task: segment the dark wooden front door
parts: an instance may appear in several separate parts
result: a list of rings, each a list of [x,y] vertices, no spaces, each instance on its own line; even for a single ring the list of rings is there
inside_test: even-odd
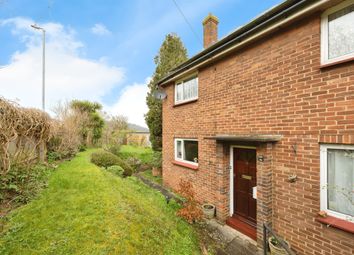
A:
[[[257,204],[256,200],[253,196],[253,187],[257,186],[256,173],[256,149],[234,148],[233,153],[233,167],[234,189],[233,198],[234,196],[233,207],[234,205],[233,216],[229,220],[232,226],[251,237],[254,239],[256,238],[256,218]]]

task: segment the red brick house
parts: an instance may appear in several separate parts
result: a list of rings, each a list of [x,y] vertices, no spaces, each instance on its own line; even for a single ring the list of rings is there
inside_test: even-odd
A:
[[[204,50],[172,71],[158,83],[166,91],[167,97],[163,102],[163,180],[165,185],[177,189],[180,178],[190,180],[193,184],[199,201],[215,204],[217,218],[256,240],[262,246],[262,227],[265,222],[270,223],[275,231],[289,242],[293,250],[300,254],[336,254],[349,255],[354,254],[354,48],[354,0],[341,1],[331,0],[288,0],[275,7],[218,41],[217,36],[218,19],[210,14],[204,21]],[[320,210],[326,212],[327,217],[319,217]]]

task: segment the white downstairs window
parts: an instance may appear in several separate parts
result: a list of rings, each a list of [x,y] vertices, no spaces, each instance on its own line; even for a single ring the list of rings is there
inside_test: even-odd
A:
[[[321,145],[321,210],[325,211],[332,216],[350,221],[354,221],[354,145]]]
[[[349,59],[354,58],[354,0],[347,0],[336,6],[327,10],[322,16],[321,27],[321,64],[328,64]]]
[[[188,78],[184,80],[180,81],[175,84],[175,103],[177,104],[186,102],[194,100],[198,98],[198,77],[194,75],[194,76]]]
[[[198,141],[194,139],[175,139],[175,160],[178,161],[187,163],[195,165],[198,165]]]

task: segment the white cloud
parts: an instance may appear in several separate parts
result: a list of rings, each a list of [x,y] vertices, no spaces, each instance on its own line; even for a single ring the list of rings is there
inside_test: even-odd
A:
[[[98,23],[97,23],[91,28],[91,32],[94,34],[99,35],[110,35],[111,33],[112,32],[108,30],[105,25]]]
[[[149,80],[149,77],[144,84],[140,84],[136,83],[130,86],[126,86],[118,100],[114,105],[110,107],[106,107],[111,114],[116,115],[123,115],[128,117],[128,122],[140,125],[145,127],[147,126],[145,122],[144,115],[148,110],[146,103],[146,98],[148,90],[147,84]]]
[[[118,67],[108,65],[102,60],[97,61],[82,57],[81,51],[84,49],[84,44],[75,38],[75,31],[57,23],[40,24],[46,31],[47,38],[46,51],[46,105],[47,109],[51,109],[59,100],[69,100],[74,98],[98,101],[113,88],[120,85],[124,77],[124,70]],[[19,99],[21,105],[40,108],[41,104],[42,64],[41,60],[42,56],[41,32],[31,28],[29,25],[34,23],[32,20],[24,18],[11,18],[13,19],[0,20],[0,26],[10,26],[13,34],[19,37],[25,43],[25,49],[14,53],[11,58],[10,63],[4,68],[0,69],[0,95],[10,99]]]

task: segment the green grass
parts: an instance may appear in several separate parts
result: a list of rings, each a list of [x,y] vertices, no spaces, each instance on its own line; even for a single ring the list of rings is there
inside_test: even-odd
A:
[[[151,181],[159,184],[162,185],[162,177],[160,176],[156,176],[156,177],[152,175],[152,170],[148,170],[146,171],[140,173],[140,174],[147,179]]]
[[[16,210],[8,216],[4,231],[0,236],[0,254],[51,254],[55,255],[64,254],[199,254],[198,241],[194,229],[181,219],[175,216],[175,212],[178,207],[176,203],[166,204],[164,197],[159,193],[149,188],[134,178],[123,179],[97,167],[89,162],[89,156],[94,150],[90,150],[81,153],[71,161],[63,162],[49,180],[49,187],[34,201]]]
[[[147,147],[143,147],[127,145],[122,145],[120,151],[119,156],[126,159],[126,158],[133,157],[140,159],[143,163],[151,163],[153,155],[153,153],[152,149]]]

